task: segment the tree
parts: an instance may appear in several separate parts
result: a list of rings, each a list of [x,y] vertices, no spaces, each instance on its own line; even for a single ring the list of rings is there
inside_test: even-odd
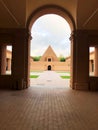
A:
[[[59,59],[61,62],[65,62],[66,60],[66,58],[62,55],[60,55]]]
[[[34,61],[39,61],[41,57],[42,56],[36,56],[34,57],[33,58]]]
[[[66,61],[65,57],[61,57],[60,60],[61,62],[65,62]]]

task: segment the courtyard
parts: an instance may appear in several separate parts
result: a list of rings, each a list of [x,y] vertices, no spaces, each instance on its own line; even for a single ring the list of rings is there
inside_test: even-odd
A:
[[[57,87],[55,88],[61,87],[59,88],[65,87],[63,88],[69,87],[70,78],[69,80],[69,78],[65,79],[64,79],[60,76],[70,76],[70,73],[69,72],[57,71],[58,72],[54,71],[35,71],[34,73],[34,71],[30,73],[30,75],[39,76],[36,78],[31,78],[30,81],[30,86],[39,87],[40,86],[41,87],[45,86],[43,87]]]

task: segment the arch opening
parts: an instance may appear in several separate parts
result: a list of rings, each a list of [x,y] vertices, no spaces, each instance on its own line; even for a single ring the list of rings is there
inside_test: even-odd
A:
[[[72,19],[73,18],[70,18],[69,14],[65,13],[67,12],[63,10],[62,9],[57,7],[58,6],[54,6],[50,7],[50,6],[47,8],[44,7],[39,9],[33,13],[33,16],[32,14],[29,20],[28,19],[29,23],[28,21],[29,25],[28,23],[27,26],[30,32],[31,32],[31,29],[38,18],[39,18],[46,14],[48,15],[49,14],[54,14],[59,16],[65,19],[69,25],[72,32],[75,28],[74,23]],[[50,70],[51,70],[51,65],[48,65],[48,68],[47,65],[44,65],[44,67],[47,71],[47,69]],[[68,63],[68,68],[70,68],[70,63]],[[54,64],[53,66],[53,70],[55,68]],[[34,34],[32,37],[34,38]],[[70,59],[71,61],[71,57],[70,55]],[[51,60],[47,61],[50,62],[50,61]]]
[[[51,71],[52,69],[51,65],[48,65],[47,69],[48,68],[47,70]]]

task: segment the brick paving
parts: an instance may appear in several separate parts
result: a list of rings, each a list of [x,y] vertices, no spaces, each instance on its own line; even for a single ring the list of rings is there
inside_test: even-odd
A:
[[[50,87],[42,86],[37,87],[32,86],[34,87],[30,87],[27,89],[19,91],[5,90],[0,90],[0,130],[98,130],[98,94],[97,92],[77,91],[73,90],[68,87],[56,87],[52,86]]]

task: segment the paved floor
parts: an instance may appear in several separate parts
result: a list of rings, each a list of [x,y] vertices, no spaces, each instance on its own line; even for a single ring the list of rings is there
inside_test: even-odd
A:
[[[54,71],[43,71],[45,72],[38,73],[39,77],[35,79],[31,79],[30,81],[31,81],[30,85],[31,83],[31,86],[41,87],[45,86],[43,87],[53,87],[51,88],[55,87],[58,88],[61,87],[59,88],[63,87],[66,88],[64,87],[69,87],[69,84],[70,80],[68,79],[66,80],[61,78],[60,75],[64,75],[64,73],[58,73]],[[37,76],[37,73],[36,74]]]
[[[98,94],[97,92],[93,92],[77,91],[73,90],[68,87],[50,87],[41,86],[41,88],[39,84],[39,87],[34,86],[27,89],[21,91],[1,90],[0,91],[0,130],[98,130]],[[50,80],[50,76],[49,74],[49,79],[47,80]]]

